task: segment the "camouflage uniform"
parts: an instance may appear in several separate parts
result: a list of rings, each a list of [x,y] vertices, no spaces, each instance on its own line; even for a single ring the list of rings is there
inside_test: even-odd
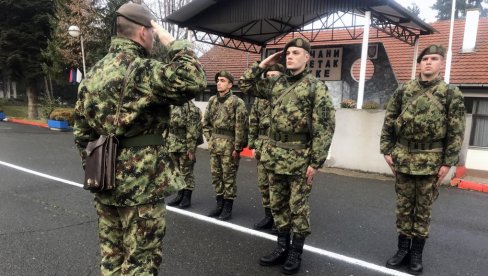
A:
[[[456,166],[463,139],[465,124],[465,108],[461,91],[455,86],[447,84],[439,77],[432,81],[410,80],[399,87],[390,100],[386,112],[385,119],[381,135],[381,153],[391,156],[395,164],[396,178],[397,208],[397,232],[409,237],[428,238],[432,204],[437,197],[438,192],[434,185],[437,180],[437,173],[442,165]],[[424,94],[415,99],[420,93]],[[399,116],[404,109],[403,115]],[[408,104],[413,99],[412,103]]]
[[[191,43],[183,40],[172,42],[169,47],[171,62],[168,64],[147,58],[146,50],[140,45],[124,37],[113,37],[108,55],[94,65],[80,85],[75,111],[74,135],[76,144],[81,153],[83,164],[86,153],[84,149],[89,141],[96,140],[100,135],[115,134],[121,142],[128,141],[134,137],[160,137],[166,131],[169,117],[169,104],[182,104],[192,98],[206,86],[205,74],[194,53],[191,49]],[[180,189],[184,184],[180,173],[171,160],[163,145],[120,147],[116,162],[116,184],[113,190],[95,194],[96,209],[99,216],[99,235],[102,259],[101,268],[103,275],[122,274],[156,274],[162,259],[162,241],[165,231],[165,214],[164,197],[174,189]],[[127,89],[121,107],[119,123],[115,125],[115,115],[126,72],[132,68],[128,76]]]
[[[271,101],[270,136],[269,144],[264,145],[261,155],[261,161],[267,170],[271,170],[270,185],[270,202],[273,216],[277,227],[280,232],[292,230],[294,234],[304,237],[310,234],[310,210],[308,200],[311,189],[305,178],[308,165],[318,170],[326,160],[335,126],[335,111],[330,97],[324,84],[309,74],[307,70],[295,76],[286,74],[277,78],[265,79],[261,77],[265,69],[260,68],[256,62],[240,79],[240,87],[243,92]],[[296,83],[291,92],[284,95],[285,90]]]
[[[256,98],[252,106],[249,117],[249,148],[255,150],[255,156],[257,160],[258,186],[262,196],[262,205],[266,208],[270,208],[269,181],[269,173],[260,161],[261,153],[269,139],[268,135],[270,122],[270,102],[266,99]]]
[[[195,186],[195,182],[193,173],[193,169],[195,161],[189,158],[188,153],[195,154],[197,145],[197,141],[201,135],[202,131],[202,117],[200,109],[191,101],[190,101],[181,106],[171,106],[169,127],[168,146],[168,150],[171,154],[185,180],[185,185],[184,189],[193,190]]]
[[[236,176],[239,164],[239,158],[232,158],[232,151],[240,152],[247,145],[248,125],[248,116],[244,101],[230,91],[222,96],[217,95],[210,97],[204,116],[203,127],[204,135],[207,141],[210,152],[212,183],[217,196],[223,196],[223,199],[234,199],[236,196]]]

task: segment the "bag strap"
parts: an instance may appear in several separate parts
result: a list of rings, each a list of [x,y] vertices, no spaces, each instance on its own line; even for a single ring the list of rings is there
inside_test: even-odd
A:
[[[125,75],[123,85],[120,96],[119,97],[119,101],[117,107],[116,114],[115,125],[117,128],[118,124],[120,115],[120,111],[122,104],[123,99],[125,96],[127,90],[127,86],[128,78],[132,70],[134,62],[130,62]]]
[[[397,118],[399,118],[403,116],[403,115],[411,104],[413,104],[413,102],[423,95],[430,92],[429,90],[433,88],[427,88],[429,89],[425,89],[418,94],[411,98],[404,107],[402,111]]]
[[[308,74],[307,74],[299,80],[294,83],[294,84],[290,86],[277,98],[275,102],[279,102],[283,97],[289,93],[300,83],[306,78],[308,77]]]

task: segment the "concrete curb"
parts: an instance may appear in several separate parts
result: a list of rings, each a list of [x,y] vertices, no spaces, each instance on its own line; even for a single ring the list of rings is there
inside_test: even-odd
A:
[[[471,181],[465,180],[462,177],[466,175],[466,170],[465,166],[458,166],[456,169],[456,173],[454,178],[450,181],[451,186],[455,186],[460,189],[476,191],[481,192],[488,193],[488,185]]]
[[[450,186],[456,187],[460,189],[476,191],[481,192],[488,193],[488,185],[480,183],[469,181],[462,179],[463,176],[465,176],[467,170],[466,170],[465,166],[457,166],[455,176],[450,182]],[[7,122],[22,124],[36,126],[45,128],[49,128],[48,127],[47,123],[43,123],[35,122],[30,121],[21,119],[9,118]],[[250,158],[254,157],[252,152],[253,151],[246,147],[241,153],[241,156]]]

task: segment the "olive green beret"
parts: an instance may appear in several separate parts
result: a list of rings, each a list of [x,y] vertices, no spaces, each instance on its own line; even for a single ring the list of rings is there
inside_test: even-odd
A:
[[[310,51],[311,45],[310,47],[310,43],[307,39],[303,38],[294,38],[287,43],[284,48],[284,52],[286,53],[287,49],[290,47],[296,47],[301,48],[308,52]]]
[[[151,22],[151,20],[156,20],[156,19],[149,10],[145,7],[139,4],[131,3],[127,3],[123,5],[116,11],[117,16],[122,16],[127,19],[137,24],[147,27],[152,27]]]
[[[266,72],[271,71],[278,71],[284,73],[285,71],[284,66],[281,64],[277,63],[267,68]]]
[[[219,77],[223,77],[227,78],[230,82],[231,83],[233,83],[234,79],[234,78],[231,73],[227,72],[229,71],[222,71],[218,72],[215,76],[215,82],[217,82],[218,78]]]
[[[439,45],[431,45],[422,50],[422,52],[418,55],[417,59],[417,63],[420,63],[423,57],[423,56],[433,54],[438,54],[442,56],[443,57],[445,57],[445,49],[443,46]]]

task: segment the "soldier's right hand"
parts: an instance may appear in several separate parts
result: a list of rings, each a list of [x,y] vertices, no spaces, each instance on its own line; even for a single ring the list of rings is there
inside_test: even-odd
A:
[[[271,55],[262,61],[261,62],[259,65],[260,68],[264,69],[275,64],[279,63],[281,58],[283,54],[283,51],[279,51]]]
[[[151,24],[154,29],[154,30],[160,41],[163,45],[167,46],[176,39],[166,30],[159,24],[156,21],[152,20],[151,19]]]
[[[394,163],[390,154],[386,155],[386,153],[384,156],[385,160],[389,166],[392,171],[394,175],[396,175],[396,171],[395,168]]]

